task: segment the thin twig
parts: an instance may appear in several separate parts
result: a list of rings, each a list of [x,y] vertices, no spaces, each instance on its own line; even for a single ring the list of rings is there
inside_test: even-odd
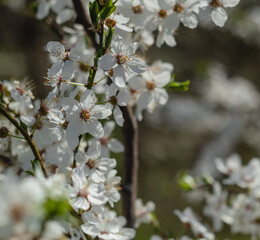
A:
[[[44,173],[45,177],[47,177],[48,176],[47,171],[44,165],[43,161],[39,152],[35,144],[31,138],[26,130],[9,114],[0,103],[0,113],[1,113],[17,128],[24,137],[31,149],[33,153],[36,160],[39,161],[40,164]]]

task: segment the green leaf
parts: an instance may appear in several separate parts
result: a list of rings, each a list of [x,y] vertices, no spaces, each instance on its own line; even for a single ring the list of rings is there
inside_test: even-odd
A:
[[[96,0],[95,2],[94,0],[94,3],[89,3],[89,10],[92,23],[96,28],[98,24],[98,22],[99,16],[98,18],[99,12],[99,5]]]
[[[115,11],[116,7],[116,6],[113,5],[113,1],[112,3],[107,5],[101,10],[100,14],[100,18],[101,20],[105,20],[107,18]]]
[[[66,218],[67,217],[69,212],[71,209],[70,205],[67,200],[68,199],[59,198],[61,199],[56,199],[48,198],[45,203],[44,205],[44,209],[45,209],[47,214],[47,218],[60,217]]]
[[[114,30],[112,27],[109,27],[109,28],[105,35],[106,35],[105,40],[105,47],[106,49],[109,48],[109,47],[111,43],[112,38]]]
[[[25,173],[29,174],[27,175],[35,176],[33,172],[31,171],[25,171]]]
[[[166,88],[170,88],[174,90],[182,91],[186,91],[189,90],[190,82],[190,80],[188,80],[183,82],[179,82],[171,81],[166,87]]]

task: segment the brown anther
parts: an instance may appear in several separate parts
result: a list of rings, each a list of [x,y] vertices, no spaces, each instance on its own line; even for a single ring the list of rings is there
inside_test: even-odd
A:
[[[114,28],[116,24],[116,21],[114,19],[108,18],[107,18],[105,23],[107,27],[111,27]]]
[[[165,19],[167,17],[167,13],[165,9],[164,11],[163,9],[159,11],[158,14],[159,17]]]
[[[125,63],[126,63],[127,59],[127,57],[122,55],[116,55],[117,60],[117,64],[121,65]]]
[[[61,128],[63,129],[67,129],[69,121],[68,123],[68,121],[64,121],[66,122],[62,123]]]
[[[178,13],[182,13],[184,9],[182,5],[178,3],[176,3],[173,9],[174,12]]]
[[[84,121],[86,122],[90,117],[91,116],[89,111],[87,110],[82,110],[80,113],[80,118]]]
[[[63,61],[69,60],[69,52],[67,51],[66,50],[65,55],[63,59]]]
[[[54,164],[50,165],[49,169],[50,167],[50,172],[54,174],[57,172],[58,166]]]
[[[137,94],[139,92],[137,90],[130,88],[130,93],[133,95]]]
[[[58,81],[57,85],[60,86],[63,81],[62,76],[60,76],[58,77]]]
[[[95,160],[89,159],[86,163],[86,164],[90,169],[94,168],[95,164]]]
[[[112,77],[113,77],[114,73],[114,69],[112,67],[108,72],[109,76]]]
[[[156,85],[154,81],[149,81],[147,82],[146,83],[146,88],[150,91],[155,90],[153,89],[157,86]]]
[[[16,90],[21,94],[19,95],[24,95],[25,91],[19,87],[16,88]]]
[[[140,5],[136,5],[138,6],[132,7],[133,12],[136,14],[141,14],[142,13],[142,9]]]
[[[215,8],[221,7],[222,5],[221,0],[211,0],[210,5],[214,7]]]

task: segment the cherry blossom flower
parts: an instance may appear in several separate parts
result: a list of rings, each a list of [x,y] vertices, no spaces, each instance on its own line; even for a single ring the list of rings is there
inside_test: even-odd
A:
[[[82,94],[79,102],[74,99],[70,98],[64,98],[61,103],[66,113],[66,117],[68,121],[68,126],[66,130],[66,134],[68,143],[71,148],[75,148],[78,145],[79,141],[78,137],[82,134],[89,133],[95,137],[99,138],[104,135],[104,131],[102,125],[97,119],[104,119],[111,115],[111,110],[103,105],[97,105],[95,104],[97,100],[95,95],[92,90],[87,90]]]
[[[55,63],[52,66],[48,71],[48,78],[52,78],[57,75],[62,76],[63,81],[64,80],[71,80],[74,74],[74,69],[73,62],[76,62],[78,59],[78,53],[76,49],[77,48],[72,48],[69,52],[65,51],[65,47],[60,42],[54,41],[48,42],[47,49],[49,51],[51,60]]]
[[[235,7],[241,1],[239,0],[203,0],[201,1],[207,4],[207,7],[202,8],[201,11],[200,15],[202,16],[202,19],[207,19],[209,16],[217,26],[222,27],[224,26],[228,18],[225,8]]]
[[[130,44],[126,49],[123,45],[123,38],[119,36],[117,36],[114,40],[111,47],[112,53],[108,53],[99,59],[99,67],[104,70],[109,72],[109,74],[113,80],[115,84],[119,87],[125,87],[125,84],[127,80],[126,72],[127,70],[133,73],[138,74],[139,74],[145,71],[146,67],[145,63],[142,61],[134,57],[134,54],[137,48],[137,43],[134,43]]]

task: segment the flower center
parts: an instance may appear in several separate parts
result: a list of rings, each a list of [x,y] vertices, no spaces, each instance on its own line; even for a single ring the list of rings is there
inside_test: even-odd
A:
[[[84,121],[86,122],[90,117],[91,115],[89,111],[87,110],[82,110],[80,113],[80,118]]]
[[[112,77],[113,77],[114,73],[114,69],[112,67],[108,72],[109,76]]]
[[[104,136],[105,137],[101,137],[99,140],[101,144],[102,145],[106,145],[108,143],[109,139],[108,137]]]
[[[15,89],[21,94],[19,95],[24,95],[25,93],[25,92],[22,88],[18,87]]]
[[[222,5],[221,0],[211,0],[210,5],[214,7],[215,8],[221,7]]]
[[[66,51],[64,57],[63,56],[63,61],[69,60],[69,53],[70,52]]]
[[[70,122],[66,121],[62,123],[61,128],[65,130],[66,128],[67,130],[68,124]]]
[[[116,55],[117,63],[117,64],[121,65],[125,63],[126,63],[127,59],[127,56],[120,55]]]
[[[178,13],[182,13],[184,9],[182,5],[178,3],[176,3],[173,9],[174,12]]]
[[[158,16],[163,19],[165,19],[167,17],[167,13],[166,10],[162,10],[164,9],[160,10],[158,13]]]
[[[50,169],[51,173],[55,174],[58,168],[58,166],[54,164],[52,164],[51,166],[50,164]]]
[[[90,169],[94,168],[95,164],[95,160],[89,159],[86,163],[86,164]]]
[[[111,98],[110,96],[109,102],[114,106],[116,106],[118,102],[118,101],[116,97],[117,96],[112,96]]]
[[[154,90],[154,89],[156,86],[155,82],[153,81],[148,81],[146,84],[146,88],[150,91]]]
[[[132,9],[135,14],[141,14],[142,13],[142,9],[140,5],[133,7]]]
[[[116,21],[114,19],[108,18],[107,18],[105,23],[107,27],[111,27],[114,28],[116,24]]]
[[[88,196],[88,190],[87,192],[86,188],[82,188],[84,189],[80,189],[77,195],[78,197],[82,197],[87,198]]]

